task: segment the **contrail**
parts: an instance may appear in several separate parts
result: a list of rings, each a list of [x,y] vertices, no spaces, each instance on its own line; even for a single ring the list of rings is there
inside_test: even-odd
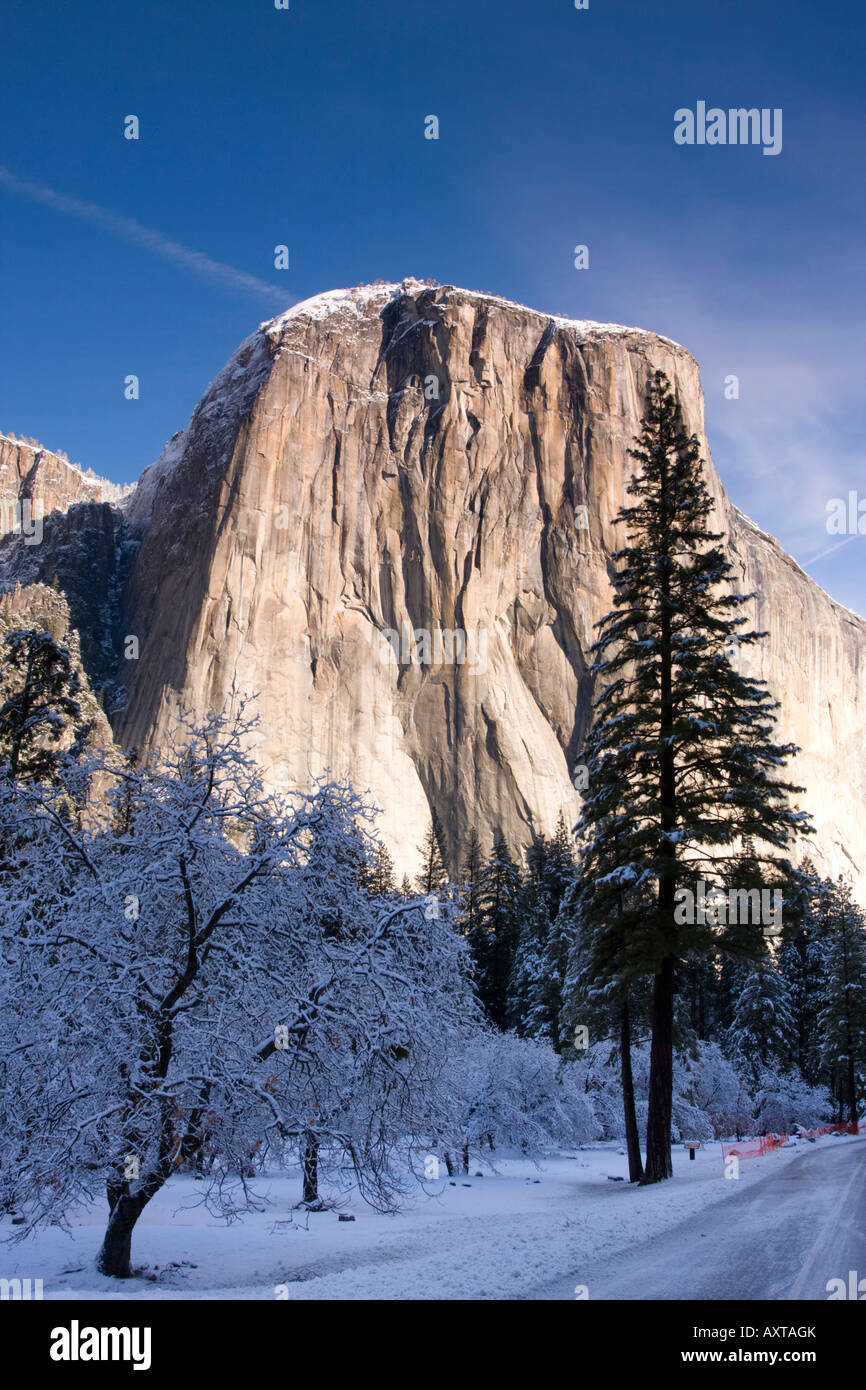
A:
[[[857,539],[857,535],[852,535],[827,548],[822,550],[803,562],[804,565],[811,565],[837,551],[855,539]]]
[[[284,293],[275,286],[236,268],[214,260],[202,252],[191,249],[132,219],[116,214],[101,206],[64,195],[49,187],[19,178],[0,164],[0,185],[32,200],[95,223],[105,230],[166,260],[235,289],[242,289],[289,307]]]

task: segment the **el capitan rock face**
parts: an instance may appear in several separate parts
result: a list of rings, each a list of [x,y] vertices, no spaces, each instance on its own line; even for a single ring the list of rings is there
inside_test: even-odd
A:
[[[113,648],[124,689],[113,723],[125,745],[157,745],[180,708],[199,714],[258,693],[258,754],[270,785],[290,789],[330,770],[368,789],[383,811],[380,827],[400,871],[413,871],[433,806],[446,832],[453,867],[472,825],[486,847],[500,830],[515,848],[579,810],[572,777],[593,696],[585,674],[594,625],[610,605],[610,556],[621,542],[612,521],[623,501],[650,373],[662,367],[680,395],[687,426],[701,438],[710,484],[741,587],[757,594],[749,619],[771,635],[748,657],[783,705],[779,733],[804,749],[793,771],[818,828],[815,857],[829,872],[852,872],[864,896],[866,855],[865,622],[825,595],[778,546],[732,506],[709,460],[697,363],[685,349],[650,332],[553,318],[487,295],[411,282],[322,295],[265,324],[244,343],[205,394],[192,419],[120,507],[105,493],[53,520],[43,548],[0,542],[0,580],[21,568],[46,581],[58,555],[61,575],[99,570],[98,594],[80,583],[72,613],[102,661]],[[120,660],[124,635],[140,639],[139,661]],[[465,662],[454,662],[454,632],[466,632]],[[408,634],[429,633],[412,652]]]
[[[126,505],[126,534],[139,544],[126,593],[125,631],[140,636],[141,656],[128,667],[126,707],[114,722],[125,744],[157,744],[180,706],[198,713],[259,693],[258,755],[273,787],[293,787],[330,770],[368,788],[384,812],[380,827],[400,870],[414,870],[432,806],[445,827],[453,863],[473,824],[486,845],[501,830],[515,848],[579,809],[572,776],[592,697],[585,673],[594,625],[610,604],[610,555],[619,542],[612,520],[623,501],[649,375],[660,366],[679,392],[687,425],[702,441],[714,498],[742,587],[758,594],[750,619],[771,634],[754,660],[783,707],[779,733],[804,748],[794,774],[809,790],[801,800],[816,816],[821,861],[831,872],[860,871],[866,849],[864,727],[866,623],[833,601],[731,504],[708,458],[698,366],[686,349],[649,332],[553,318],[485,295],[415,282],[321,295],[263,326],[240,349]],[[398,637],[404,630],[430,633],[430,650],[402,651]],[[448,661],[453,631],[466,632],[466,662]]]

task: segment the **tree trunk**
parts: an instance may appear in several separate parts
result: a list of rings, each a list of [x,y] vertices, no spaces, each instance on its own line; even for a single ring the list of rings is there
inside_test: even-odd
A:
[[[465,1142],[462,1152],[462,1165],[464,1174],[468,1175],[469,1171],[469,1144]]]
[[[132,1197],[122,1196],[115,1201],[111,1211],[103,1243],[97,1261],[97,1268],[102,1274],[123,1279],[132,1277],[131,1263],[131,1239],[135,1224],[143,1208],[143,1204]]]
[[[673,1014],[675,958],[670,954],[663,960],[659,972],[654,976],[652,1034],[646,1150],[646,1166],[643,1182],[648,1184],[672,1177],[671,1139],[673,1061]]]
[[[302,1203],[306,1205],[312,1205],[318,1202],[319,1198],[318,1187],[318,1161],[319,1147],[317,1137],[311,1132],[307,1132],[304,1137],[301,1159],[302,1163],[303,1184]]]
[[[452,1159],[450,1153],[444,1150],[443,1155],[446,1166],[446,1168],[449,1178],[453,1178],[455,1174]]]
[[[652,1183],[672,1177],[670,1134],[672,1111],[673,1034],[673,1012],[676,929],[674,919],[677,878],[676,850],[670,836],[677,824],[677,798],[674,741],[672,617],[670,599],[672,559],[666,547],[660,571],[661,605],[660,609],[659,672],[660,713],[659,726],[659,821],[661,836],[658,848],[661,864],[658,882],[658,911],[662,929],[667,938],[668,950],[654,976],[651,1055],[646,1151],[646,1166],[643,1182]],[[661,468],[661,482],[664,505],[664,529],[667,537],[673,518],[667,471],[667,457],[665,453]]]
[[[621,1008],[620,1027],[621,1078],[630,1182],[640,1182],[644,1176],[635,1110],[634,1088],[631,1057],[631,1034],[628,992],[627,990]]]

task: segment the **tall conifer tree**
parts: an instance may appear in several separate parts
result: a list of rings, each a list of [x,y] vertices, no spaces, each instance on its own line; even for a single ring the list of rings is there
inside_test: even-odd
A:
[[[429,894],[434,893],[445,885],[448,876],[445,866],[443,846],[444,838],[442,826],[436,811],[431,810],[431,822],[420,850],[422,857],[421,870],[417,879],[418,892]]]
[[[727,1050],[737,1068],[747,1074],[755,1088],[759,1086],[762,1073],[766,1068],[787,1069],[795,1030],[788,985],[784,977],[776,969],[769,955],[758,967],[749,971],[735,1005],[734,1020],[726,1035]]]
[[[593,930],[594,969],[621,985],[648,973],[653,979],[651,1065],[645,1182],[670,1177],[674,998],[678,963],[716,947],[714,932],[701,923],[676,921],[677,889],[696,891],[698,877],[716,881],[737,856],[744,838],[755,843],[755,862],[771,875],[788,870],[782,853],[809,819],[789,806],[789,795],[802,789],[780,780],[780,771],[796,748],[772,742],[776,706],[764,683],[739,672],[736,653],[766,634],[740,631],[747,620],[738,611],[750,596],[730,592],[732,568],[708,523],[714,506],[704,480],[698,440],[684,430],[680,408],[662,371],[651,379],[641,433],[631,454],[638,466],[628,490],[634,504],[623,507],[616,520],[626,528],[626,546],[615,555],[614,608],[600,623],[592,672],[598,690],[595,719],[582,756],[590,777],[579,829],[583,844],[580,914]],[[654,895],[651,909],[621,907],[622,890],[640,904],[648,886]]]
[[[807,860],[799,872],[786,899],[785,921],[778,954],[778,967],[788,986],[794,1021],[791,1049],[792,1059],[807,1082],[813,1086],[820,1085],[825,1076],[819,1020],[824,998],[826,958],[826,924],[824,910],[827,901],[826,890],[831,886],[820,881],[811,861]]]
[[[836,883],[826,885],[823,907],[824,949],[824,976],[823,1005],[819,1017],[822,1056],[842,1113],[847,1120],[854,1121],[858,1118],[858,1102],[863,1092],[866,1073],[866,919],[863,912],[852,899],[850,885],[840,878]]]
[[[518,937],[509,990],[508,1021],[522,1036],[543,1037],[549,1040],[557,1051],[561,1051],[560,1021],[563,999],[563,986],[574,935],[572,918],[562,908],[566,895],[573,885],[575,873],[574,839],[560,813],[554,836],[537,834],[527,853],[527,870],[519,915]]]
[[[479,889],[479,911],[475,926],[467,937],[475,964],[477,994],[490,1020],[500,1029],[507,1027],[507,1010],[508,988],[517,941],[523,884],[520,873],[503,838],[499,837],[495,842],[482,871]]]

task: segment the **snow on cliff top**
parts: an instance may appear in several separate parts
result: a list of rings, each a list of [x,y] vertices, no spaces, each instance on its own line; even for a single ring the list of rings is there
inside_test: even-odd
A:
[[[326,291],[299,302],[283,313],[260,324],[260,331],[279,331],[298,316],[319,321],[342,309],[353,310],[360,317],[374,308],[407,293],[434,288],[448,296],[455,295],[534,315],[554,324],[559,328],[574,330],[580,338],[594,334],[612,336],[636,335],[653,338],[677,348],[688,351],[673,340],[650,330],[618,324],[575,319],[547,313],[494,294],[446,285],[434,287],[411,277],[399,283],[369,285]]]
[[[637,335],[663,342],[681,351],[688,351],[672,340],[643,329],[550,315],[495,295],[448,286],[428,286],[425,282],[409,277],[401,282],[328,290],[296,304],[283,313],[261,323],[257,331],[244,340],[205,391],[189,424],[168,442],[156,462],[144,471],[133,493],[126,499],[125,509],[130,520],[144,520],[149,513],[158,486],[181,459],[193,434],[207,428],[211,455],[217,463],[224,462],[237,421],[248,410],[257,391],[269,371],[273,360],[267,345],[295,319],[321,321],[347,310],[360,322],[403,294],[435,289],[447,297],[453,295],[535,315],[546,322],[574,332],[580,339],[592,335],[623,336]]]

